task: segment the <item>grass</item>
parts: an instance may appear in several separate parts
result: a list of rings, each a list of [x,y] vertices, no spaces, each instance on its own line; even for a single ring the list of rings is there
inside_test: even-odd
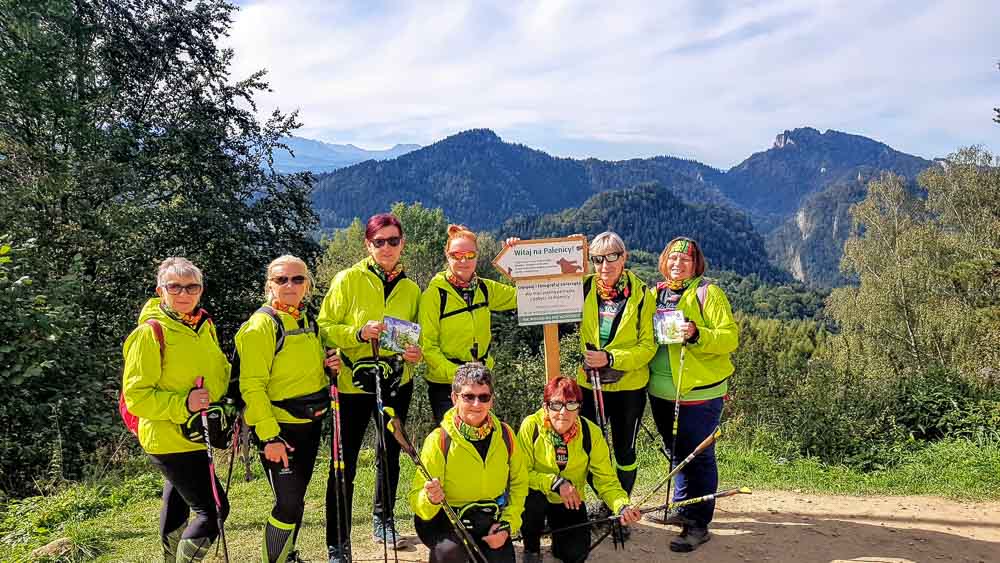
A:
[[[902,459],[890,469],[865,474],[844,466],[830,466],[809,458],[784,461],[761,451],[722,442],[718,449],[722,487],[743,486],[767,490],[789,489],[817,493],[871,496],[886,495],[934,495],[965,501],[1000,500],[1000,445],[994,442],[977,443],[966,440],[939,441]],[[56,538],[67,537],[73,551],[61,561],[151,561],[160,558],[157,525],[161,480],[156,473],[146,473],[112,484],[71,485],[53,495],[12,502],[0,511],[0,548],[4,561],[26,561],[31,550]],[[235,478],[230,497],[233,510],[225,527],[232,561],[259,561],[261,530],[272,503],[271,491],[255,463],[256,479],[246,482]],[[297,546],[309,558],[319,562],[325,559],[324,512],[327,460],[320,460],[307,494],[306,518]],[[357,548],[373,547],[369,539],[374,471],[372,451],[362,452],[356,486],[353,542]],[[662,456],[647,443],[640,452],[640,475],[637,492],[647,491],[667,470]],[[401,533],[412,534],[412,515],[405,499],[414,468],[404,457],[396,514]],[[400,553],[401,559],[414,559],[413,554]]]

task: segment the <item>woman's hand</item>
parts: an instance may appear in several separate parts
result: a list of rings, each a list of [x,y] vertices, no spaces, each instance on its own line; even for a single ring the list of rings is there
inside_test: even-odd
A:
[[[422,351],[420,347],[413,345],[408,345],[402,355],[402,356],[405,361],[411,363],[418,363],[422,358]]]
[[[628,525],[632,523],[637,522],[642,519],[642,514],[638,509],[631,506],[626,506],[622,511],[620,515],[620,521],[622,525]]]
[[[286,470],[289,466],[288,453],[295,449],[281,440],[276,441],[267,443],[264,448],[264,454],[266,459],[271,462],[276,463],[281,462]]]
[[[691,339],[697,334],[698,330],[697,325],[692,321],[688,321],[684,323],[684,332],[686,341]]]
[[[576,488],[568,480],[559,487],[558,491],[565,507],[571,510],[577,510],[582,504],[582,499]]]
[[[328,350],[327,355],[324,361],[324,366],[325,368],[334,372],[339,372],[341,365],[341,361],[338,353],[334,350]]]
[[[424,489],[426,495],[428,499],[432,504],[439,505],[443,503],[445,499],[445,494],[439,480],[435,478],[430,481],[425,482]]]
[[[369,320],[362,328],[360,332],[361,339],[364,341],[370,341],[378,338],[385,329],[384,323],[372,320]]]
[[[514,245],[517,242],[521,240],[519,237],[508,237],[504,242],[504,246],[507,247]]]
[[[210,401],[210,396],[208,390],[203,388],[195,388],[190,391],[187,398],[187,408],[189,412],[194,413],[209,407]]]
[[[598,369],[607,366],[609,362],[607,352],[599,350],[595,351],[589,350],[584,353],[584,362],[587,367],[593,369]]]
[[[499,523],[495,523],[491,526],[489,534],[482,538],[490,547],[492,549],[498,549],[505,544],[510,535],[507,530],[497,530],[502,525]]]

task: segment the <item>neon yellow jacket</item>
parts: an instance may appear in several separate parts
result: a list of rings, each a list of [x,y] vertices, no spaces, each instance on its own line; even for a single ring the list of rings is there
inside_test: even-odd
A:
[[[682,398],[694,388],[714,385],[728,378],[735,371],[730,356],[739,346],[739,328],[733,317],[731,306],[723,290],[714,284],[708,286],[702,315],[697,298],[697,288],[701,277],[694,279],[678,301],[677,309],[683,311],[686,317],[698,326],[698,341],[686,345],[685,361],[681,392]],[[676,390],[679,378],[679,359],[681,344],[668,344],[672,381],[650,380],[649,391],[653,396],[672,401],[676,398]],[[653,287],[648,294],[654,309],[657,297],[657,288]]]
[[[440,426],[430,433],[425,440],[419,456],[431,475],[441,481],[448,504],[457,508],[473,502],[494,500],[504,494],[509,479],[509,503],[502,510],[500,520],[509,523],[512,537],[519,532],[528,488],[528,476],[526,458],[519,445],[519,440],[513,435],[513,449],[509,459],[506,445],[500,432],[501,422],[491,413],[495,430],[491,435],[491,442],[485,462],[473,445],[461,435],[455,426],[454,419],[456,412],[454,408],[446,413]],[[441,508],[429,501],[423,488],[426,481],[421,472],[415,472],[409,495],[410,504],[414,514],[424,520],[432,520]],[[451,437],[451,443],[446,461],[441,449],[441,432],[447,432]]]
[[[228,389],[230,370],[229,362],[219,346],[214,324],[205,320],[195,330],[175,320],[162,311],[159,298],[152,298],[144,306],[138,318],[139,326],[129,335],[123,346],[124,363],[122,388],[128,410],[139,418],[138,436],[142,448],[149,454],[165,454],[204,450],[206,445],[189,441],[181,433],[177,425],[184,423],[192,414],[187,408],[187,397],[199,376],[204,377],[204,384],[213,402],[220,400]],[[144,323],[148,319],[155,319],[161,325],[166,346],[161,367],[160,347],[152,327]]]
[[[526,455],[529,469],[529,487],[544,493],[550,503],[563,504],[559,494],[551,491],[551,487],[558,477],[567,478],[585,500],[588,488],[587,475],[593,475],[593,484],[601,498],[614,514],[618,514],[630,502],[627,494],[622,488],[612,464],[608,445],[599,427],[582,416],[577,417],[578,434],[568,444],[568,461],[564,470],[560,471],[556,462],[555,448],[547,435],[550,431],[544,425],[547,414],[544,408],[524,418],[517,435]],[[590,457],[585,454],[583,443],[582,424],[588,424],[591,443]]]
[[[381,322],[388,316],[416,323],[421,290],[416,283],[404,276],[396,282],[387,300],[384,295],[384,287],[380,278],[368,268],[371,258],[366,259],[340,272],[334,277],[317,318],[325,347],[339,348],[342,362],[337,384],[340,393],[361,393],[365,392],[353,384],[351,365],[360,359],[371,358],[371,344],[357,340],[358,331],[370,320]],[[406,362],[401,385],[412,380],[413,366]],[[400,354],[387,350],[380,350],[380,357],[385,358]]]
[[[491,312],[512,310],[516,305],[516,288],[488,279],[479,278],[480,288],[476,291],[472,306],[468,306],[457,290],[446,280],[446,272],[439,272],[430,281],[420,300],[421,345],[424,359],[428,366],[426,379],[431,382],[447,384],[453,381],[456,370],[462,363],[485,358],[484,364],[491,370],[495,362],[489,352],[491,344]],[[478,351],[478,358],[472,358],[471,348],[475,345]],[[488,301],[481,286],[486,286]],[[445,299],[442,309],[442,295]]]
[[[240,360],[240,389],[246,405],[244,416],[247,424],[254,427],[259,439],[267,441],[280,433],[279,423],[308,423],[307,419],[299,419],[271,403],[316,392],[329,386],[329,379],[323,368],[325,353],[319,338],[310,330],[297,334],[289,334],[299,329],[298,322],[288,313],[276,311],[283,324],[286,335],[281,351],[275,356],[277,327],[270,316],[262,312],[255,313],[241,326],[235,338]],[[310,319],[303,313],[302,318],[306,323],[315,321]]]
[[[619,318],[612,326],[612,331],[606,346],[600,347],[600,323],[598,315],[598,301],[595,274],[584,277],[584,286],[589,289],[584,296],[583,318],[580,327],[581,352],[585,352],[587,343],[611,353],[613,357],[611,367],[626,372],[617,383],[602,385],[604,391],[617,391],[641,389],[646,387],[649,377],[648,364],[656,350],[652,325],[652,319],[655,307],[649,296],[647,285],[627,268],[622,275],[628,277],[629,296]],[[577,374],[580,386],[591,389],[581,364]]]

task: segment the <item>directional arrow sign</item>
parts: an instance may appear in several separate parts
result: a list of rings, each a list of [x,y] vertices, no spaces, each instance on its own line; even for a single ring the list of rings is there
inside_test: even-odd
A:
[[[504,275],[513,281],[544,280],[582,278],[586,270],[587,258],[587,241],[583,235],[569,237],[546,239],[522,240],[504,248],[493,261],[494,266]]]

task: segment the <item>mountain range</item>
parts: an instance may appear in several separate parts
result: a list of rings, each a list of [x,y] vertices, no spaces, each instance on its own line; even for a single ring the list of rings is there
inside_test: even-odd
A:
[[[708,256],[717,267],[774,279],[778,268],[807,283],[826,287],[846,282],[838,270],[842,246],[851,231],[849,206],[864,197],[867,182],[885,170],[912,180],[934,162],[900,152],[878,141],[837,131],[800,128],[779,133],[772,146],[725,171],[695,161],[666,156],[620,161],[560,158],[520,144],[507,143],[488,129],[468,130],[388,160],[369,160],[316,176],[314,204],[325,228],[345,227],[354,217],[365,217],[401,201],[442,208],[448,218],[476,229],[496,230],[499,235],[550,236],[583,232],[591,235],[610,227],[619,230],[636,247],[656,252],[676,233],[702,238]]]
[[[418,144],[397,144],[390,149],[380,150],[366,150],[351,144],[335,144],[299,137],[285,137],[281,141],[289,150],[275,150],[274,155],[274,166],[277,171],[284,173],[292,173],[306,171],[317,173],[330,172],[348,166],[369,160],[383,160],[395,158],[421,148]]]

